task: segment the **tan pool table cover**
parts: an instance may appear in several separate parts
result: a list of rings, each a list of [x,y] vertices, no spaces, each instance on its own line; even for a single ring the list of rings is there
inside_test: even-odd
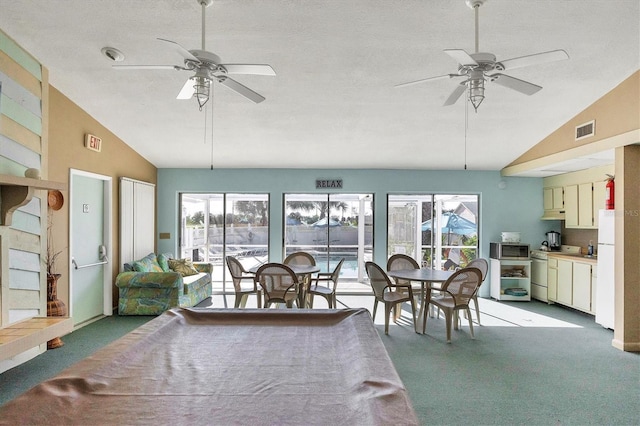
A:
[[[327,310],[257,309],[172,309],[6,404],[0,408],[0,424],[114,424],[311,425],[412,425],[418,422],[407,393],[373,325],[369,312],[364,309]]]

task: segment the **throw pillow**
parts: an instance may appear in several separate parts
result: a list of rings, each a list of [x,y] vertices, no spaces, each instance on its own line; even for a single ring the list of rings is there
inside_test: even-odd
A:
[[[193,264],[191,260],[187,259],[169,259],[168,262],[170,269],[181,274],[184,277],[194,275],[199,273]]]
[[[134,271],[141,272],[163,272],[163,270],[158,263],[155,253],[150,253],[150,254],[141,259],[137,261],[133,262]]]
[[[164,272],[170,272],[171,270],[168,263],[168,260],[173,258],[173,255],[170,253],[165,253],[158,255],[157,259],[158,263]]]

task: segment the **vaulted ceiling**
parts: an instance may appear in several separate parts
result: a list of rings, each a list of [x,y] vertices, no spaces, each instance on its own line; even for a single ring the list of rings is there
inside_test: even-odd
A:
[[[119,49],[126,57],[120,64],[182,64],[182,56],[157,37],[172,40],[189,50],[201,48],[201,7],[198,0],[0,0],[0,28],[49,69],[50,83],[158,167],[208,168],[213,157],[213,167],[376,168],[463,169],[465,162],[470,170],[499,170],[624,80],[640,67],[640,2],[636,0],[486,0],[479,10],[479,51],[493,53],[500,60],[563,48],[571,59],[510,70],[509,75],[544,87],[531,97],[492,83],[486,83],[485,99],[476,114],[462,96],[454,106],[442,106],[459,81],[445,79],[398,89],[397,84],[458,71],[456,62],[442,50],[455,48],[474,53],[474,11],[462,0],[216,0],[206,10],[206,49],[221,57],[223,63],[271,64],[278,76],[237,75],[232,78],[266,97],[264,102],[256,104],[216,83],[207,113],[199,111],[196,100],[175,100],[190,72],[167,70],[115,70],[100,50],[107,46]]]

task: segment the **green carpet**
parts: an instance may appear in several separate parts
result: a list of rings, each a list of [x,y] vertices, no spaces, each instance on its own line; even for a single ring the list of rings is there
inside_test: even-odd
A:
[[[0,405],[18,396],[39,383],[52,377],[78,361],[92,354],[97,350],[119,338],[155,317],[147,316],[109,316],[77,330],[63,337],[64,346],[46,352],[12,369],[0,374]]]
[[[415,334],[409,325],[392,329],[389,336],[382,335],[384,326],[376,325],[390,356],[410,395],[422,424],[465,425],[557,425],[561,424],[584,425],[640,425],[640,354],[622,352],[610,346],[614,334],[594,322],[594,317],[557,306],[540,303],[497,302],[481,300],[481,308],[511,314],[508,320],[485,313],[481,316],[483,327],[474,326],[476,339],[472,340],[467,326],[452,332],[452,344],[446,344],[444,320],[429,319],[425,336]]]
[[[480,299],[482,326],[475,326],[476,340],[471,339],[464,320],[462,330],[452,332],[452,344],[446,344],[444,319],[429,318],[426,335],[414,333],[407,307],[397,325],[390,325],[390,335],[384,336],[383,309],[379,309],[375,323],[378,331],[396,368],[408,391],[419,419],[424,425],[588,425],[640,425],[640,354],[619,351],[611,346],[612,332],[595,323],[594,317],[555,305],[541,303],[498,302]],[[6,402],[152,318],[113,316],[93,323],[64,337],[65,347],[50,351],[0,375],[0,405]],[[371,308],[372,296],[338,296],[342,306]],[[224,303],[217,299],[212,306],[221,307]]]

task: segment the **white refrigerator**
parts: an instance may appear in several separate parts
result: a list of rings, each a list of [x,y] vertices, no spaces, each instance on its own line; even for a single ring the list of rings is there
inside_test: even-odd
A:
[[[615,261],[614,239],[615,235],[615,210],[599,210],[598,246],[597,257],[596,311],[595,322],[601,324],[604,328],[614,329],[615,271]]]

